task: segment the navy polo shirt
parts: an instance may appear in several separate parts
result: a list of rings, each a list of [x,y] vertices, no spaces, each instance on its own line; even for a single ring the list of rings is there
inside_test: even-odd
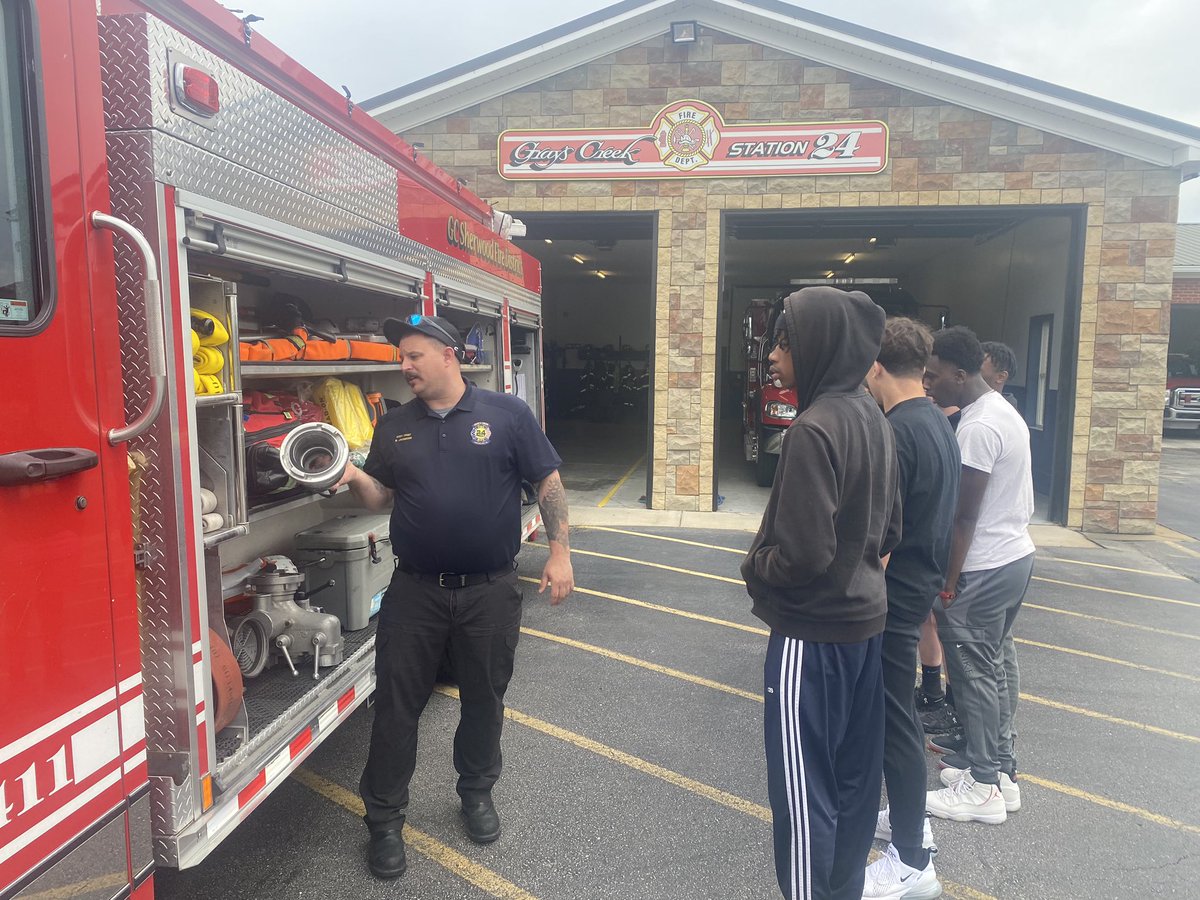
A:
[[[536,484],[561,466],[561,460],[524,401],[512,395],[483,390],[469,383],[464,396],[442,419],[417,398],[388,413],[378,422],[364,470],[396,494],[390,521],[390,539],[402,568],[423,573],[452,572],[462,574],[492,572],[510,564],[520,548],[521,480]]]

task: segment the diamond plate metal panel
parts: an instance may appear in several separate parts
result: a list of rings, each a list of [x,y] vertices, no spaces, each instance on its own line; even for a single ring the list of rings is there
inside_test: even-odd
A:
[[[179,549],[181,512],[175,489],[182,463],[176,442],[178,415],[169,399],[156,423],[128,449],[144,459],[145,471],[141,479],[140,500],[141,541],[148,547],[148,566],[139,575],[139,601],[142,623],[142,662],[148,754],[179,754],[194,757],[194,687],[192,680],[190,623],[185,613],[184,577]],[[163,241],[150,135],[143,133],[112,133],[107,137],[112,212],[142,230],[161,259]],[[146,406],[150,396],[142,274],[137,256],[118,240],[114,249],[127,420]],[[195,766],[193,757],[188,777],[177,789],[152,791],[152,822],[155,833],[173,834],[197,815],[194,786]],[[167,303],[167,328],[176,319]],[[170,291],[170,283],[160,271],[164,291]]]
[[[397,172],[387,163],[160,20],[144,16],[135,24],[132,16],[120,16],[107,23],[102,70],[105,76],[105,94],[112,128],[144,128],[148,126],[273,181],[281,183],[369,221],[395,228],[398,214]],[[213,73],[220,86],[221,108],[215,117],[201,125],[175,113],[170,107],[168,51],[179,52]],[[149,123],[144,115],[147,97],[150,104]]]
[[[99,41],[106,131],[144,129],[152,127],[151,81],[153,74],[148,48],[147,17],[142,15],[123,15],[99,18]]]
[[[152,138],[156,179],[183,190],[322,236],[330,238],[410,265],[423,271],[428,270],[430,250],[402,235],[393,227],[383,226],[321,199],[161,132],[155,131]]]
[[[107,127],[111,130],[154,129],[155,174],[159,181],[428,270],[485,294],[520,297],[526,305],[539,301],[531,292],[415,242],[398,232],[397,174],[392,166],[159,20],[143,15],[124,15],[102,19],[101,47]],[[220,84],[222,110],[210,122],[200,125],[173,112],[170,105],[168,55],[172,51],[186,56],[212,71]]]

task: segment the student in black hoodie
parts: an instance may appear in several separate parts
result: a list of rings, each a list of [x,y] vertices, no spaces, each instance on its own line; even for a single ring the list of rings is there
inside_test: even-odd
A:
[[[859,900],[863,894],[865,864],[875,829],[882,768],[884,697],[880,656],[887,606],[883,560],[899,542],[902,511],[898,496],[898,468],[893,432],[862,383],[878,354],[886,314],[864,294],[821,286],[802,289],[786,298],[773,326],[776,344],[769,357],[771,375],[779,386],[796,388],[798,415],[784,436],[777,473],[760,529],[741,568],[756,615],[771,627],[765,666],[765,741],[778,883],[785,898]]]

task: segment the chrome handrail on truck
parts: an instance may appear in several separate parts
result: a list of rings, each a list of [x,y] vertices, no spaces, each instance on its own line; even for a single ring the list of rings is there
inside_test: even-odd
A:
[[[123,235],[135,245],[142,257],[144,272],[145,315],[151,395],[147,406],[133,422],[118,428],[110,429],[106,438],[112,446],[137,438],[151,426],[161,411],[165,398],[166,376],[162,297],[157,265],[152,249],[141,231],[122,219],[96,211],[91,214],[91,224],[98,229],[108,229]]]

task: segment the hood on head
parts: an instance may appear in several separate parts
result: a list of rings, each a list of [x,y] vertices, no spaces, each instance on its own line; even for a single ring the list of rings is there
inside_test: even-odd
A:
[[[827,286],[813,286],[801,289],[785,298],[782,312],[790,343],[790,350],[795,372],[798,412],[807,409],[820,395],[853,392],[859,388],[879,353],[886,315],[866,294],[858,291],[845,291]]]

